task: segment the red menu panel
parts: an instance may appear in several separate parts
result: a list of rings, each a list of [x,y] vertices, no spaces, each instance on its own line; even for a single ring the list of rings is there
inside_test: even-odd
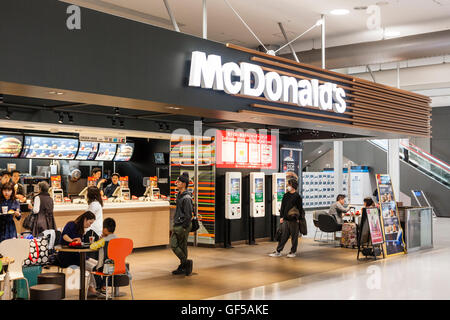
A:
[[[244,132],[229,130],[217,130],[216,139],[216,168],[243,168],[266,169],[277,169],[277,162],[278,146],[276,136],[263,134]]]

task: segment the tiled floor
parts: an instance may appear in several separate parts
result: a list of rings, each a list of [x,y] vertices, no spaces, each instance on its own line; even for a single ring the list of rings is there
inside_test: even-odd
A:
[[[375,262],[361,262],[356,260],[356,250],[341,248],[315,242],[310,238],[301,239],[297,258],[273,258],[266,255],[275,249],[275,242],[264,242],[255,246],[241,245],[231,249],[213,248],[189,247],[190,256],[194,259],[194,274],[188,277],[171,275],[170,271],[177,267],[177,260],[169,248],[145,249],[135,250],[128,260],[132,268],[134,293],[135,299],[340,299],[450,299],[450,292],[447,287],[450,282],[450,219],[441,218],[434,221],[435,247],[431,250],[413,253]],[[68,290],[67,299],[77,299],[77,291]],[[126,295],[119,299],[130,299],[128,288],[122,288]],[[290,249],[287,243],[285,254]]]
[[[309,276],[235,292],[220,296],[213,297],[210,299],[261,299],[306,300],[329,299],[337,300],[350,299],[386,299],[390,300],[401,299],[450,299],[450,293],[449,289],[450,279],[450,219],[440,218],[434,220],[434,249],[412,253],[405,255],[394,257],[364,265],[358,265]]]

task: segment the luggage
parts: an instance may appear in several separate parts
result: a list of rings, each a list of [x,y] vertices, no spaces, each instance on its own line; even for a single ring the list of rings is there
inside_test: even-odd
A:
[[[357,245],[357,227],[355,223],[344,223],[342,226],[341,246],[346,247],[350,247],[355,248]]]

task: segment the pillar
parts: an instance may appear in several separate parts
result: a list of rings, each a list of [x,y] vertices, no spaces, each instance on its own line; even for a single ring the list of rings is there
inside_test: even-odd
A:
[[[334,172],[334,178],[335,198],[339,194],[343,193],[343,141],[334,141],[333,144],[334,149],[333,150]]]
[[[389,176],[390,175],[395,198],[398,202],[400,198],[400,168],[399,151],[399,147],[400,139],[388,139],[387,166]]]

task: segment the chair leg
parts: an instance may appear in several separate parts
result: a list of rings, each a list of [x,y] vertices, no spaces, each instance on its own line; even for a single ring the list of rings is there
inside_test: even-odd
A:
[[[111,276],[112,280],[112,293],[111,298],[114,299],[114,276],[115,275]]]
[[[106,277],[106,291],[105,292],[106,296],[106,300],[108,300],[108,281],[109,277]]]
[[[28,280],[25,278],[23,279],[26,281],[27,291],[27,300],[30,300],[30,292]]]
[[[316,228],[314,237],[314,241],[316,241],[317,228]]]
[[[134,298],[132,284],[131,279],[130,281],[129,279],[130,289],[132,300],[134,300]]]

